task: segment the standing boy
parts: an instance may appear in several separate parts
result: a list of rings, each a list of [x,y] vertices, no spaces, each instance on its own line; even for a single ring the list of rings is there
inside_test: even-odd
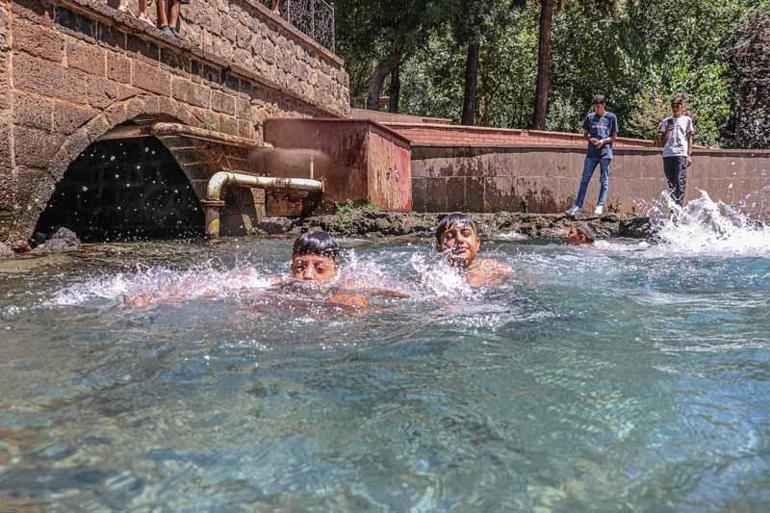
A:
[[[606,100],[604,94],[595,94],[592,99],[593,112],[589,113],[584,120],[583,124],[584,136],[588,143],[582,176],[576,202],[565,213],[572,216],[576,215],[582,210],[589,182],[598,163],[601,170],[600,191],[594,214],[602,214],[607,195],[611,162],[613,157],[612,146],[619,131],[616,115],[605,110]]]
[[[671,105],[673,116],[667,117],[660,123],[658,130],[662,135],[664,144],[662,154],[664,166],[664,171],[672,200],[681,207],[684,203],[686,180],[686,170],[692,163],[692,145],[694,130],[692,119],[687,116],[683,115],[683,98],[682,94],[677,94],[672,98]]]

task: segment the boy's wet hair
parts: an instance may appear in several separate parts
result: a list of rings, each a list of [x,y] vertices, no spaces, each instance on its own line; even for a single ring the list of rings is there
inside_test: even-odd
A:
[[[606,102],[606,98],[605,94],[597,93],[593,95],[592,100],[592,105],[601,104],[605,104]]]
[[[592,228],[585,222],[580,222],[575,227],[578,232],[582,233],[588,242],[591,243],[595,242],[596,238],[596,234]]]
[[[452,226],[463,227],[471,227],[478,235],[478,230],[474,221],[469,217],[461,213],[451,213],[442,218],[435,230],[435,235],[437,243],[441,244],[443,233]]]
[[[311,231],[303,234],[294,241],[292,255],[303,255],[312,254],[331,258],[337,260],[340,254],[340,248],[338,243],[332,236],[325,232],[321,231]]]

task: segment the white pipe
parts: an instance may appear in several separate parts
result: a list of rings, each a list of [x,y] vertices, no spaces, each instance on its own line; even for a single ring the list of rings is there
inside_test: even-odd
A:
[[[218,237],[220,232],[219,211],[224,205],[222,198],[222,190],[229,185],[237,185],[245,187],[251,187],[277,189],[287,189],[314,192],[323,192],[324,186],[322,182],[312,179],[257,176],[233,172],[221,171],[214,174],[208,181],[206,198],[203,203],[206,207],[206,232],[209,237]]]

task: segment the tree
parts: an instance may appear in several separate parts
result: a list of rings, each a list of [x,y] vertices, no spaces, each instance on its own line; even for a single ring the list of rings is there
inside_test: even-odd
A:
[[[539,31],[537,75],[535,98],[535,106],[531,124],[531,128],[541,130],[545,129],[548,103],[548,96],[550,88],[551,39],[554,7],[554,0],[541,0]]]
[[[738,146],[749,148],[770,148],[770,12],[766,10],[757,10],[749,13],[739,26],[724,53],[731,67],[729,82],[735,92],[733,116],[730,124],[725,130]]]

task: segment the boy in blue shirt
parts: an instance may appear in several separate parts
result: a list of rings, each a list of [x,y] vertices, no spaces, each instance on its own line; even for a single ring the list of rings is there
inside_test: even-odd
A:
[[[594,94],[592,101],[593,112],[588,114],[583,123],[584,136],[588,142],[587,153],[585,158],[583,171],[577,198],[574,205],[564,212],[568,215],[574,216],[582,210],[589,182],[598,163],[601,169],[601,176],[599,196],[594,213],[602,214],[607,195],[611,162],[613,157],[612,146],[619,131],[617,117],[605,109],[606,99],[603,94]]]

